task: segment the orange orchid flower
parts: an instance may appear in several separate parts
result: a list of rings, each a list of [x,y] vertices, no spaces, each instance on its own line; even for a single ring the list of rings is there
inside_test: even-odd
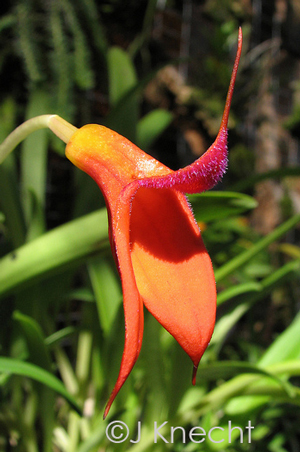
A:
[[[238,49],[219,133],[213,145],[194,163],[177,171],[173,171],[142,151],[125,138],[103,126],[90,124],[83,127],[73,134],[66,148],[66,156],[78,167],[87,173],[96,181],[104,195],[108,211],[110,241],[122,282],[124,311],[125,315],[125,345],[118,378],[105,409],[104,418],[106,417],[114,399],[130,373],[140,353],[143,334],[143,304],[158,321],[178,342],[190,357],[194,365],[193,384],[195,384],[196,373],[199,362],[211,338],[214,329],[216,306],[216,288],[212,264],[201,237],[200,232],[184,193],[199,193],[211,188],[219,181],[227,167],[227,126],[230,106],[241,52],[242,38],[240,29]]]

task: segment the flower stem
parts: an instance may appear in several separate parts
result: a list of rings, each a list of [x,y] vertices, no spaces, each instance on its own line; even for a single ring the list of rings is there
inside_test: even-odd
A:
[[[33,132],[40,129],[48,128],[67,144],[73,133],[78,129],[57,115],[41,115],[30,119],[26,121],[14,130],[4,141],[0,146],[0,165],[10,152],[22,141],[29,135]]]
[[[69,123],[58,115],[50,115],[47,126],[49,127],[49,129],[63,141],[67,144],[69,141],[71,137],[75,132],[77,129],[76,127]]]

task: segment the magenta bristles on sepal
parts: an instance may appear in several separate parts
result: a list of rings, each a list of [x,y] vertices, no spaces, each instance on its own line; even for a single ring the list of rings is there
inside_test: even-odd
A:
[[[242,48],[242,31],[239,27],[238,47],[229,87],[227,95],[226,102],[218,135],[215,141],[205,153],[201,157],[191,164],[183,168],[164,176],[150,178],[140,181],[138,185],[143,186],[159,188],[173,188],[185,193],[193,194],[202,192],[212,188],[220,181],[227,168],[227,132],[228,120],[232,97]]]

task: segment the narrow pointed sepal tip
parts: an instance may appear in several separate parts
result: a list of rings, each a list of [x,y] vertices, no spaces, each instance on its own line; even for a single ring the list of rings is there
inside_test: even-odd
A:
[[[115,393],[115,391],[113,391],[105,407],[103,416],[103,420],[105,420],[110,410],[112,404],[118,392],[118,389]]]
[[[231,78],[229,87],[227,95],[225,107],[222,119],[220,130],[225,129],[227,129],[229,114],[232,98],[238,70],[242,49],[242,29],[243,28],[239,27],[238,34],[238,45]]]
[[[192,384],[195,385],[196,383],[196,377],[198,368],[198,364],[196,367],[194,364],[193,371],[192,380]]]
[[[105,408],[103,416],[103,420],[105,420],[109,412],[111,405],[111,403],[108,403]]]

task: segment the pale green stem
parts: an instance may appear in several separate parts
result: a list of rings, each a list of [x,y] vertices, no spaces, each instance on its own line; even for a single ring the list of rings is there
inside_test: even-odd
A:
[[[66,121],[57,115],[42,115],[30,119],[26,121],[14,130],[4,141],[0,146],[0,165],[10,152],[22,141],[29,135],[33,132],[40,129],[48,128],[63,141],[67,144],[71,137],[77,129],[77,128],[70,124]]]
[[[80,435],[80,418],[76,412],[72,411],[71,411],[69,415],[68,429],[69,439],[69,445],[68,452],[76,452],[78,448],[78,444]]]
[[[22,429],[22,438],[27,451],[30,452],[38,452],[37,440],[36,433],[34,426],[36,416],[37,408],[37,399],[36,394],[32,393],[29,397],[25,406],[23,417],[23,421],[21,421]]]
[[[79,385],[76,377],[74,373],[73,369],[67,356],[63,350],[59,347],[57,347],[54,351],[58,367],[63,381],[68,391],[72,394],[73,394],[77,395],[79,391]]]
[[[92,335],[90,331],[85,330],[80,333],[78,340],[78,348],[77,357],[76,374],[77,378],[80,384],[83,385],[87,382],[89,373],[91,353],[92,349]]]
[[[51,115],[48,121],[48,125],[49,129],[63,141],[67,144],[74,133],[76,132],[77,128],[69,123],[58,115]]]
[[[57,445],[58,450],[62,451],[63,452],[67,452],[69,449],[69,437],[66,431],[63,427],[56,427],[53,432],[54,433],[53,442],[56,447]]]

